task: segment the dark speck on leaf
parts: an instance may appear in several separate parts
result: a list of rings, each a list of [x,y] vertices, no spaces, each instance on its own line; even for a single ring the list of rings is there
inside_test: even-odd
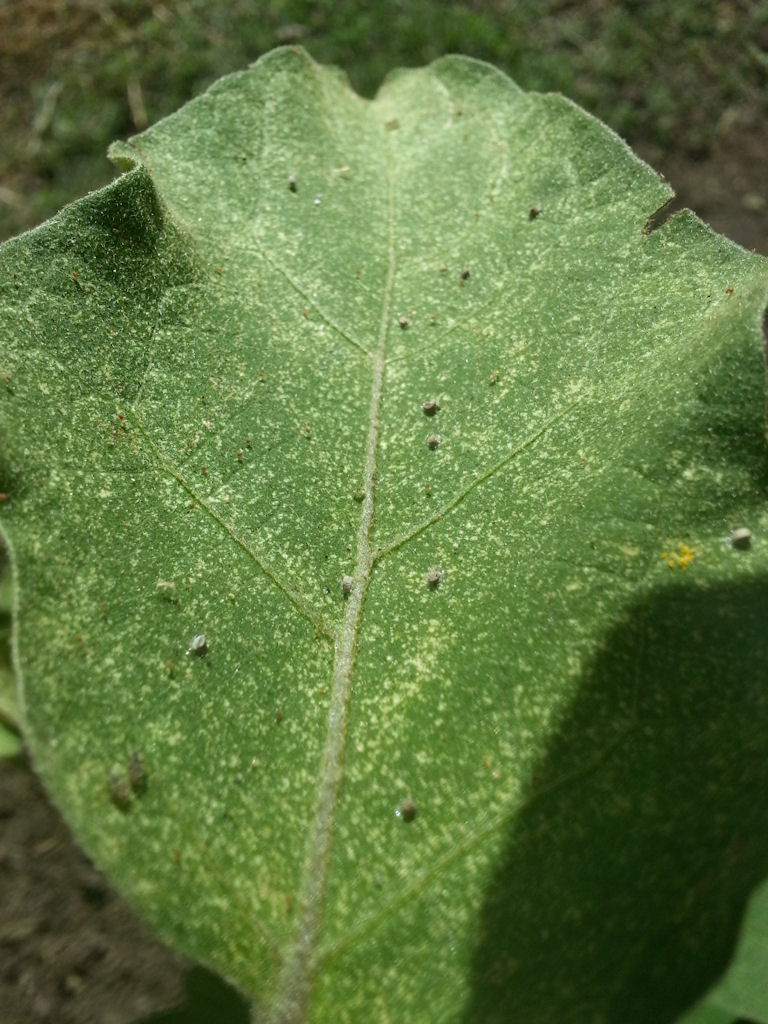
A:
[[[417,807],[415,803],[412,799],[408,798],[403,801],[398,810],[397,815],[402,818],[402,820],[408,823],[412,822],[417,817]]]
[[[444,573],[442,571],[433,568],[428,571],[426,578],[427,586],[434,590],[442,583]]]
[[[132,799],[131,793],[126,779],[116,774],[110,774],[107,779],[107,787],[113,804],[120,810],[126,812],[130,806]]]
[[[536,219],[542,212],[542,208],[540,204],[538,204],[530,208],[529,213],[529,218],[531,221]]]
[[[427,401],[422,404],[422,410],[425,415],[430,417],[435,415],[440,409],[438,401],[433,399]]]
[[[130,756],[128,767],[128,777],[131,789],[138,795],[144,794],[147,788],[147,775],[145,763],[143,759],[136,750]]]
[[[460,273],[460,279],[464,281],[470,279],[470,271],[468,267],[464,266]]]
[[[288,179],[288,186],[291,192],[296,193],[297,189],[296,177],[292,172]]]
[[[430,450],[434,450],[438,448],[441,442],[441,436],[437,434],[430,434],[426,441],[427,446]]]
[[[398,322],[401,329],[406,330],[410,325],[410,319],[402,314],[398,319]]]

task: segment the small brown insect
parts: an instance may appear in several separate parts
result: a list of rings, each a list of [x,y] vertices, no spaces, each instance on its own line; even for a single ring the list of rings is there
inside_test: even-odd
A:
[[[146,768],[144,760],[138,752],[134,751],[129,758],[128,767],[128,778],[131,788],[136,795],[141,795],[146,792],[148,782]]]
[[[460,279],[464,281],[470,279],[470,272],[469,268],[465,265],[462,269],[460,273]]]
[[[437,400],[432,399],[423,403],[421,407],[424,414],[429,417],[433,416],[440,410],[440,406]]]
[[[491,385],[495,384],[499,376],[500,370],[494,370],[488,378],[487,383]]]
[[[350,595],[353,589],[354,585],[354,578],[350,575],[344,575],[342,579],[341,586],[342,592],[345,597]]]
[[[277,723],[280,723],[282,719],[282,712],[280,708],[278,708],[275,713],[275,719]]]
[[[438,434],[430,434],[427,438],[426,442],[427,446],[430,450],[434,450],[438,448],[441,442],[441,436]]]
[[[401,329],[406,330],[410,325],[410,319],[404,315],[400,315],[398,319],[398,323]]]
[[[364,501],[365,495],[365,488],[361,486],[353,490],[353,497],[355,501],[360,502]]]
[[[252,449],[252,442],[250,439],[246,439],[245,444],[248,449]]]
[[[412,799],[408,798],[401,803],[398,813],[402,820],[408,823],[412,822],[417,817],[417,807],[415,803]]]
[[[531,221],[536,219],[542,212],[542,208],[540,204],[538,204],[530,208],[529,213],[529,218]]]
[[[121,776],[113,773],[108,775],[107,780],[107,786],[112,803],[121,811],[126,812],[129,808],[132,801],[132,796],[127,780]]]
[[[288,186],[290,191],[296,194],[297,188],[296,177],[292,172],[288,179]]]
[[[746,527],[740,527],[733,530],[731,537],[732,546],[735,548],[744,550],[750,548],[752,537],[751,531]]]
[[[431,568],[426,575],[426,585],[432,589],[437,589],[442,582],[444,575],[443,571],[437,569]]]

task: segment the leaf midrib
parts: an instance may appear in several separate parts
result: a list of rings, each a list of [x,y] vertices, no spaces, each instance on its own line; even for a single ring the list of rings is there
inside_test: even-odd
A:
[[[323,917],[328,864],[333,835],[333,824],[340,783],[342,778],[348,707],[357,642],[365,599],[377,553],[371,542],[375,504],[376,462],[380,432],[381,407],[387,360],[387,344],[392,322],[392,301],[396,271],[394,188],[391,151],[387,142],[387,175],[389,236],[388,245],[388,268],[384,290],[377,348],[372,358],[372,379],[361,520],[358,535],[357,559],[352,590],[347,599],[342,627],[335,640],[333,678],[326,742],[318,791],[316,815],[306,857],[300,914],[293,946],[288,950],[278,984],[272,1020],[276,1024],[298,1024],[306,1019],[316,970],[314,958]]]

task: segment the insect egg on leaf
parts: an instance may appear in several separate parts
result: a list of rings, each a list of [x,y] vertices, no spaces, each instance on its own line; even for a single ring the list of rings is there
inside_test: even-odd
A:
[[[751,531],[746,527],[739,527],[734,529],[731,535],[731,543],[733,547],[742,550],[747,549],[751,546],[752,536]]]
[[[202,633],[193,637],[189,647],[186,653],[202,657],[208,653],[208,650],[206,634]]]

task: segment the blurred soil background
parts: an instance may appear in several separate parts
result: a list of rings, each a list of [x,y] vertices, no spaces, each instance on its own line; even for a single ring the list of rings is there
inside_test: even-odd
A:
[[[104,155],[110,141],[130,135],[171,112],[226,73],[242,68],[276,45],[300,43],[319,61],[344,67],[355,90],[370,98],[391,67],[422,65],[445,53],[462,52],[497,64],[525,89],[562,92],[612,127],[675,188],[681,200],[710,225],[746,247],[768,255],[768,0],[583,0],[478,0],[462,4],[431,0],[373,2],[277,0],[250,3],[240,0],[0,0],[0,240],[27,230],[85,192],[107,183],[116,174]],[[236,999],[213,986],[211,1000],[229,1000],[227,1007],[208,1008],[209,981],[155,942],[74,845],[63,822],[49,805],[23,755],[0,758],[0,1024],[135,1024],[246,1020]],[[15,726],[9,661],[10,587],[0,590],[0,725]],[[185,984],[194,1010],[162,1012],[182,1000]]]

